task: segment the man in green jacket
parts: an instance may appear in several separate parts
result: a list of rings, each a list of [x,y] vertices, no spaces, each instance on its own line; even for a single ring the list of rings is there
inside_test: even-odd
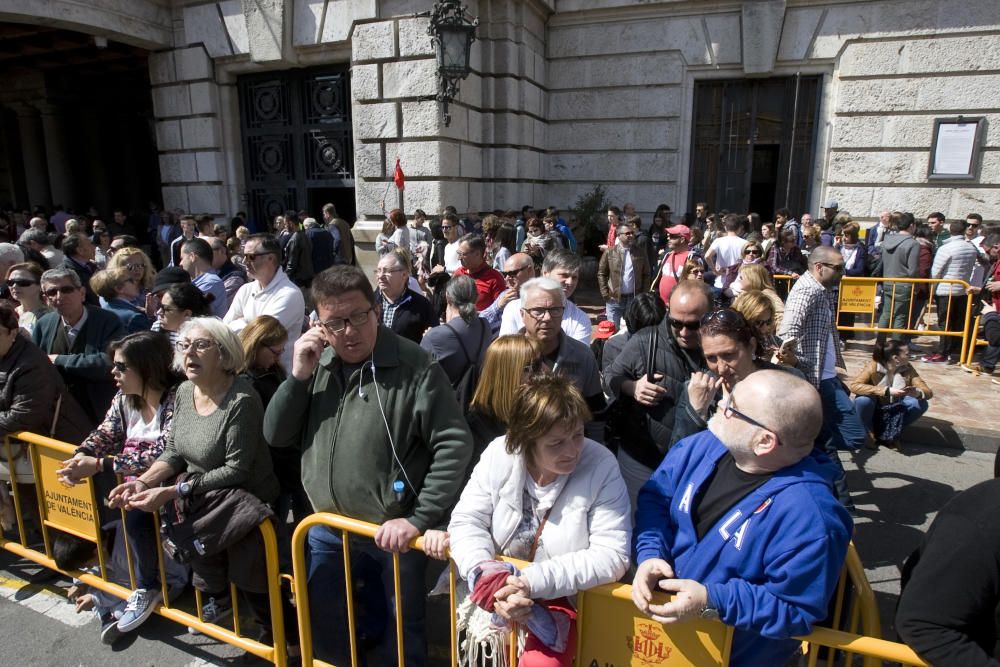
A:
[[[410,542],[428,529],[444,525],[459,494],[472,451],[471,436],[446,374],[420,347],[380,325],[379,307],[367,278],[358,267],[338,265],[321,273],[313,280],[312,293],[320,321],[295,343],[291,376],[278,388],[265,414],[264,434],[272,447],[298,446],[302,452],[302,481],[313,508],[379,524],[374,540],[351,539],[353,578],[365,584],[354,588],[360,647],[370,642],[387,660],[374,658],[376,664],[395,662],[395,627],[389,618],[393,588],[392,553],[400,553],[406,666],[425,664],[424,610],[426,556],[409,550]],[[315,657],[338,664],[349,662],[346,611],[343,590],[343,550],[338,532],[316,527],[308,535],[308,582]]]

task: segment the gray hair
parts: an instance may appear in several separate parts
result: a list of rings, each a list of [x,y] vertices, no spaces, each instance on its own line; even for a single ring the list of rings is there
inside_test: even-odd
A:
[[[319,223],[316,219],[311,217],[308,217],[303,220],[303,227],[309,229],[307,228],[312,228],[319,227]]]
[[[479,296],[474,279],[467,275],[459,275],[451,278],[446,284],[445,294],[447,303],[457,309],[463,320],[468,324],[472,324],[477,316],[476,303]]]
[[[24,261],[24,254],[20,247],[11,243],[0,243],[0,263],[19,263]]]
[[[557,296],[561,305],[565,305],[565,295],[561,286],[558,282],[550,278],[544,277],[538,277],[526,281],[520,288],[519,294],[522,304],[526,301],[530,292],[535,291],[546,291]]]
[[[219,347],[221,353],[222,367],[227,373],[234,374],[241,372],[245,366],[244,352],[239,337],[225,324],[220,319],[213,317],[196,317],[190,319],[181,326],[177,336],[178,340],[185,338],[193,328],[198,328],[204,331]],[[183,372],[183,354],[175,350],[173,366],[179,372]]]
[[[51,245],[51,240],[46,232],[43,230],[35,228],[30,228],[21,235],[20,240],[23,243],[27,243],[34,242],[46,246]]]
[[[77,288],[82,288],[83,285],[79,276],[74,270],[67,268],[56,268],[47,270],[43,274],[41,280],[41,284],[59,282],[64,280],[68,280]]]

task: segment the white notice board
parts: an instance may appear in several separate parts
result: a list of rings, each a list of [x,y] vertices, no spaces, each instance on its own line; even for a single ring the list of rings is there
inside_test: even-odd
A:
[[[928,178],[932,179],[975,179],[981,132],[984,119],[959,117],[951,119],[935,119],[934,132]]]

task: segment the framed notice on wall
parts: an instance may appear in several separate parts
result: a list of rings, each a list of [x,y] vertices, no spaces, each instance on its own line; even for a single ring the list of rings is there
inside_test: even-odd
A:
[[[960,116],[956,118],[935,118],[928,176],[928,180],[973,180],[977,178],[977,170],[982,136],[985,124],[985,117],[964,117]]]

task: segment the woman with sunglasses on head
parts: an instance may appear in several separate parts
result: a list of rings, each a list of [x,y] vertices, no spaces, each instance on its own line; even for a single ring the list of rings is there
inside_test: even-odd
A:
[[[175,343],[180,329],[187,321],[194,317],[201,317],[210,315],[210,306],[204,294],[191,283],[182,283],[167,288],[160,297],[160,305],[157,312],[157,323],[160,331],[166,332],[170,340],[171,344]]]
[[[166,337],[153,331],[132,334],[111,344],[109,350],[113,357],[112,374],[118,389],[104,420],[81,444],[74,455],[57,473],[62,484],[75,485],[103,471],[122,475],[129,482],[146,471],[163,451],[172,421],[178,377],[172,368],[173,352]],[[148,513],[133,508],[125,513],[125,525],[135,563],[136,589],[123,607],[120,620],[109,613],[102,621],[102,640],[109,645],[122,633],[134,630],[148,618],[162,597],[159,577],[155,528]]]
[[[95,273],[91,278],[90,284],[95,293],[104,301],[106,309],[114,313],[120,320],[128,333],[133,333],[141,331],[149,331],[154,321],[143,310],[134,305],[139,289],[136,279],[131,272],[124,268],[110,268]]]
[[[18,303],[16,310],[20,326],[30,335],[38,317],[51,310],[45,303],[42,297],[40,283],[43,270],[39,265],[29,262],[23,262],[11,266],[6,276],[7,286],[13,297]]]
[[[722,399],[729,394],[737,383],[758,370],[783,370],[803,378],[803,374],[796,369],[771,363],[755,337],[755,329],[740,312],[727,308],[713,311],[704,317],[700,328],[702,349],[708,372],[698,371],[693,374],[679,395],[670,441],[671,446],[684,438],[707,428],[707,424]]]
[[[251,384],[237,374],[246,365],[239,337],[217,318],[203,317],[192,319],[183,326],[175,346],[174,366],[187,377],[177,388],[174,415],[162,454],[143,474],[112,489],[110,496],[111,506],[154,512],[169,504],[161,518],[178,547],[187,550],[193,574],[193,584],[203,595],[202,619],[207,623],[217,623],[231,611],[230,583],[235,584],[244,595],[255,618],[266,630],[271,628],[263,545],[257,525],[274,514],[269,505],[276,499],[280,488],[273,471],[268,445],[262,437],[263,407]],[[181,538],[182,525],[191,531],[190,523],[199,517],[209,521],[207,510],[221,502],[231,503],[225,513],[229,529],[210,532],[215,538],[203,543],[201,550]],[[286,603],[285,624],[290,644],[298,644],[294,613]],[[241,530],[231,524],[239,520]]]
[[[736,275],[730,284],[724,289],[724,293],[728,296],[733,298],[739,295],[744,288],[741,278],[743,268],[748,266],[763,265],[764,254],[762,244],[758,241],[748,241],[741,251],[741,262],[735,267]]]
[[[151,318],[155,316],[157,306],[151,292],[155,279],[156,270],[148,256],[139,248],[132,246],[126,246],[115,252],[108,261],[107,268],[125,268],[135,280],[138,289],[136,295],[129,301],[134,305],[145,310],[146,314]]]

